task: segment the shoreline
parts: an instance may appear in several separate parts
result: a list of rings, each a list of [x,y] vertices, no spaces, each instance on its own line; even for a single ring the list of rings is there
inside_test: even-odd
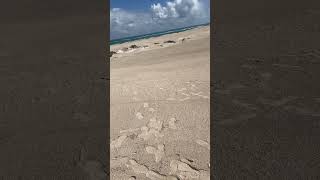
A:
[[[199,27],[210,26],[210,23],[204,23],[206,24],[202,24],[186,27],[173,29],[165,31],[161,31],[152,33],[145,34],[133,36],[121,38],[110,40],[110,46],[114,45],[121,44],[128,42],[136,41],[139,40],[148,39],[165,35],[170,34],[182,32],[197,28]],[[120,41],[117,43],[111,43],[115,41]],[[121,42],[122,41],[124,42]]]
[[[134,40],[132,41],[119,44],[115,44],[110,46],[110,52],[111,60],[139,52],[169,47],[190,41],[196,40],[200,38],[204,38],[209,32],[210,35],[210,25],[204,25],[206,26],[201,26],[190,29],[185,31],[167,34],[155,37],[152,37],[145,39]],[[194,35],[194,34],[200,32],[201,34]]]

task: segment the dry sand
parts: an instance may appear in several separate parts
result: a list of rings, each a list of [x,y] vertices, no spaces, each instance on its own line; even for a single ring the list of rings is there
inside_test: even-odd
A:
[[[210,104],[210,30],[209,25],[182,32],[111,46],[111,51],[119,52],[112,56],[110,65],[111,73],[110,87],[111,119],[110,129],[111,137],[111,179],[210,179],[210,157],[209,146],[210,124],[209,120]],[[140,47],[126,50],[133,44]],[[169,40],[175,41],[175,43],[163,43]],[[123,49],[127,52],[118,51]]]

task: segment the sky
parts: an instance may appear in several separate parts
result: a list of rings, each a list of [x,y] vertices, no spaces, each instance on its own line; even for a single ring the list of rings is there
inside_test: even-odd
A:
[[[133,36],[168,30],[178,28],[201,24],[208,23],[210,22],[210,0],[110,0],[110,32],[111,40],[116,39]]]

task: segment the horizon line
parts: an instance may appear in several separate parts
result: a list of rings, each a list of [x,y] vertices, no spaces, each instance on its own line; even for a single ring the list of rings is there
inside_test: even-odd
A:
[[[164,31],[150,32],[152,33],[142,34],[132,36],[128,36],[120,38],[114,39],[110,39],[110,42],[118,41],[128,39],[128,40],[133,38],[137,38],[142,36],[146,36],[158,33],[164,33],[170,31],[176,30],[179,29],[190,28],[198,26],[201,26],[208,25],[212,22],[206,22],[208,23],[204,23],[195,25],[182,27],[178,28],[170,29]]]

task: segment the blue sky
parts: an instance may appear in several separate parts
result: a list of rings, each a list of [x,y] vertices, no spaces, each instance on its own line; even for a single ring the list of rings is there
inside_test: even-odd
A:
[[[155,2],[154,0],[111,0],[111,8],[122,8],[128,10],[149,10],[149,9],[152,4],[152,2]],[[159,1],[155,1],[158,2],[164,3],[166,1],[164,0],[158,0]]]
[[[210,22],[210,0],[111,0],[110,9],[110,13],[111,39],[115,39],[132,36],[167,30]]]

